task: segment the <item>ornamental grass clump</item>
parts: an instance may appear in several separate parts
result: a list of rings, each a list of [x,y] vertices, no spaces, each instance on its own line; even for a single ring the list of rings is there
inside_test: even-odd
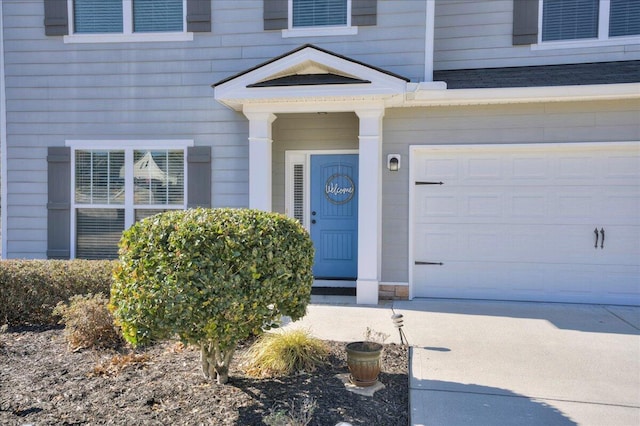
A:
[[[199,346],[201,353],[203,375],[222,384],[227,382],[230,363],[238,343],[276,326],[283,314],[297,320],[305,315],[311,292],[314,249],[308,233],[299,222],[280,214],[248,209],[200,209],[166,212],[139,221],[123,233],[120,243],[119,261],[115,269],[110,306],[126,340],[135,346],[178,335],[183,343]]]
[[[313,372],[318,367],[325,363],[329,352],[327,347],[322,340],[312,337],[307,330],[289,330],[280,332],[266,333],[259,337],[257,341],[248,349],[246,356],[245,373],[254,377],[271,377],[284,376],[300,372]]]

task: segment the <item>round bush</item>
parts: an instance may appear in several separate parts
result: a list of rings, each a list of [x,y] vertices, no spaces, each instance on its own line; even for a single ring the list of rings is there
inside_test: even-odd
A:
[[[185,211],[171,211],[144,219],[125,231],[121,240],[119,262],[115,269],[111,297],[111,307],[126,339],[135,345],[145,343],[177,334],[184,342],[201,345],[205,376],[210,377],[213,367],[203,359],[208,357],[217,364],[225,364],[223,357],[230,359],[238,342],[275,325],[283,314],[296,319],[302,317],[310,300],[314,251],[308,233],[298,222],[279,214],[247,209],[194,209]],[[219,382],[221,370],[215,367]]]

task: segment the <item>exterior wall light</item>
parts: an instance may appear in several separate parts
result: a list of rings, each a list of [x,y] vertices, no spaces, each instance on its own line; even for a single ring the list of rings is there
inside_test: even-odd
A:
[[[389,154],[387,158],[387,166],[389,170],[395,172],[399,170],[401,165],[401,155],[399,154]]]

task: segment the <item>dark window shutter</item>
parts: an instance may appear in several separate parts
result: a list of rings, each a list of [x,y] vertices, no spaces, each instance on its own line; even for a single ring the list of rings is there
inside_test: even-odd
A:
[[[288,0],[263,0],[263,8],[264,30],[280,30],[288,28]]]
[[[190,147],[187,151],[187,157],[188,193],[187,208],[204,207],[211,207],[211,148],[207,146],[200,146],[198,147]]]
[[[188,32],[211,32],[211,0],[187,0],[187,15],[186,13],[187,29]]]
[[[45,35],[50,36],[68,35],[69,31],[68,22],[67,0],[44,0],[44,15]]]
[[[513,45],[521,45],[536,44],[538,41],[538,0],[513,0]]]
[[[70,226],[71,190],[71,167],[70,156],[71,150],[67,147],[49,147],[47,159],[48,167],[48,172],[47,176],[48,180],[47,227],[47,257],[51,259],[69,259],[70,255]]]
[[[352,20],[351,22],[352,26],[371,26],[376,25],[377,21],[377,0],[352,0]]]

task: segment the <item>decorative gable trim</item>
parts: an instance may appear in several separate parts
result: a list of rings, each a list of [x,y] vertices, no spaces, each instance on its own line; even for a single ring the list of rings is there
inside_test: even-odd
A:
[[[312,98],[317,101],[328,100],[340,100],[344,101],[356,99],[382,100],[404,95],[409,79],[390,72],[308,44],[292,51],[214,84],[216,99],[234,109],[240,110],[245,103],[259,103],[280,101],[285,102],[297,102]]]

